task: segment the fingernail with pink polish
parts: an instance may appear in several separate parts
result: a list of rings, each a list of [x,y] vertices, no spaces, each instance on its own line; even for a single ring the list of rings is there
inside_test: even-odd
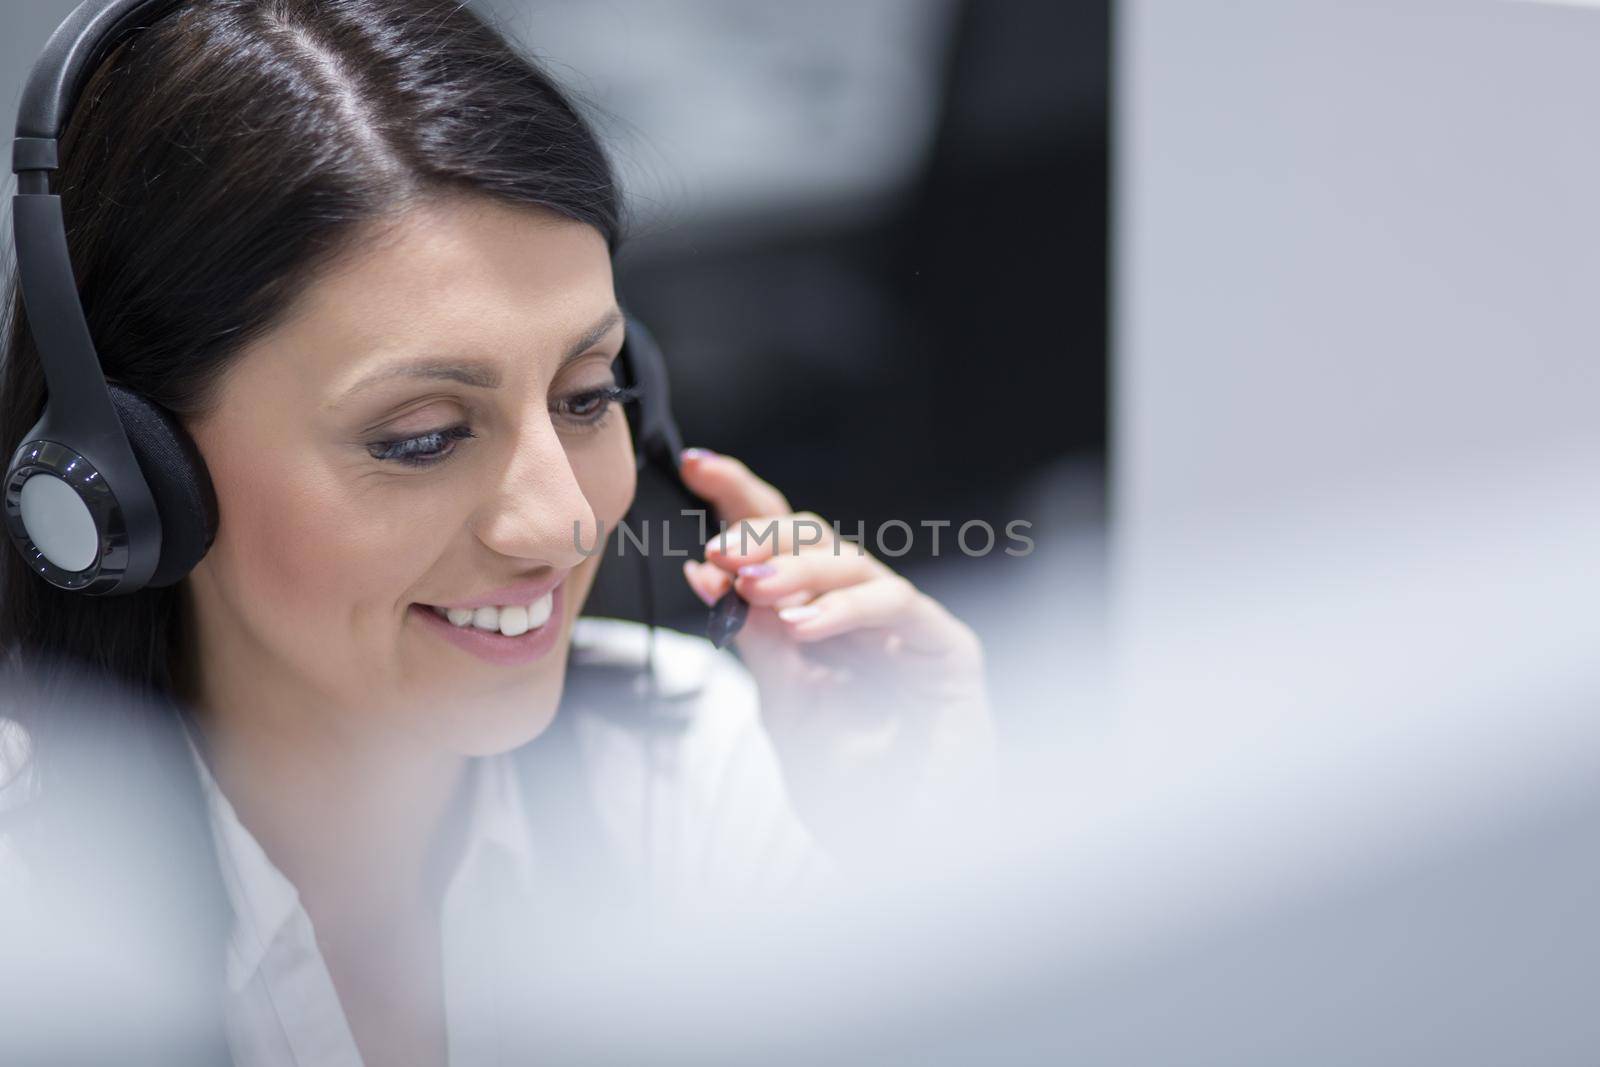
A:
[[[776,567],[769,563],[744,564],[737,569],[737,574],[741,577],[758,579],[772,576],[777,573]]]
[[[708,607],[713,603],[713,599],[709,598],[702,590],[699,584],[695,580],[700,564],[692,560],[686,560],[684,564],[684,573],[689,582],[691,589]]]
[[[691,447],[683,450],[681,454],[681,459],[686,460],[692,460],[708,458],[716,454],[708,449],[697,447]]]
[[[813,618],[820,614],[820,609],[813,605],[799,605],[782,609],[777,613],[780,619],[786,622],[802,622]]]

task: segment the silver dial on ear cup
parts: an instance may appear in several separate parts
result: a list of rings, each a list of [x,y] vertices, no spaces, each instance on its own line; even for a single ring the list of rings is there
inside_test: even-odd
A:
[[[28,537],[47,561],[69,572],[81,572],[92,566],[99,552],[99,533],[88,507],[69,484],[53,476],[39,473],[23,482],[20,491],[20,516]]]
[[[4,515],[8,533],[34,571],[58,588],[92,594],[108,592],[118,584],[128,565],[128,537],[120,506],[99,472],[78,453],[55,442],[34,440],[23,445],[14,456],[4,488]]]

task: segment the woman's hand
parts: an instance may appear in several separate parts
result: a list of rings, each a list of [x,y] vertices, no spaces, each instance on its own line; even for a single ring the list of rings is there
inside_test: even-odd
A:
[[[984,792],[991,781],[995,746],[981,643],[973,631],[939,604],[813,513],[793,513],[784,495],[732,457],[691,448],[683,456],[682,475],[690,490],[711,503],[728,530],[706,546],[706,562],[686,560],[684,574],[699,598],[711,605],[732,586],[751,605],[747,622],[733,642],[760,687],[763,720],[779,755],[795,806],[819,840],[841,859],[882,854],[885,846],[934,829],[954,805]]]

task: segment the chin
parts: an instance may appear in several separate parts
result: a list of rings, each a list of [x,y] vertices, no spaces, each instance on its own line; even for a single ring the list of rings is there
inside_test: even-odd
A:
[[[442,706],[453,708],[447,719],[436,719],[429,724],[431,733],[445,732],[438,739],[440,747],[463,756],[489,756],[511,751],[539,737],[554,721],[560,702],[560,690],[522,690],[514,699],[506,693],[488,694],[476,699],[455,698]]]
[[[461,755],[477,757],[496,755],[512,751],[530,742],[545,732],[554,720],[557,713],[556,701],[547,708],[523,708],[515,719],[500,715],[494,722],[481,722],[461,725],[470,726],[451,738],[450,748]]]
[[[466,756],[489,756],[514,750],[540,736],[554,721],[565,687],[573,621],[568,614],[553,646],[535,662],[522,667],[485,664],[454,650],[443,649],[445,661],[427,675],[428,685],[411,684],[405,713],[416,735],[429,738],[429,744],[444,751]],[[438,649],[428,648],[429,654],[440,654]]]
[[[442,694],[423,711],[426,729],[438,736],[441,747],[464,756],[489,756],[511,751],[535,739],[550,726],[558,712],[564,689],[566,650],[565,646],[545,660],[534,678],[525,676],[514,685],[483,689],[469,696],[458,690]]]

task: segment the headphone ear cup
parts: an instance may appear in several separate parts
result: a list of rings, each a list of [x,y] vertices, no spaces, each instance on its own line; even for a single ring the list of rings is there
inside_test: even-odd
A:
[[[209,473],[196,446],[176,418],[160,406],[116,384],[108,383],[111,398],[157,507],[162,529],[162,548],[157,568],[148,585],[155,588],[173,585],[187,575],[209,550],[219,525],[217,501]]]

